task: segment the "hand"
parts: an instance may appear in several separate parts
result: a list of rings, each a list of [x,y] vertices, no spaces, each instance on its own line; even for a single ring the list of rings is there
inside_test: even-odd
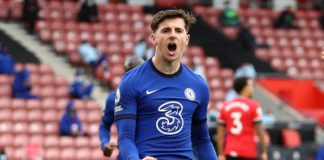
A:
[[[268,157],[266,152],[262,152],[261,155],[261,160],[268,160]]]
[[[158,160],[156,158],[148,156],[147,156],[142,159],[143,160]]]
[[[218,155],[218,160],[226,160],[225,155]]]
[[[110,157],[113,151],[113,149],[117,147],[117,145],[116,144],[112,142],[112,143],[105,144],[107,145],[103,148],[103,152],[104,156],[109,157]]]
[[[324,46],[322,49],[321,55],[321,59],[324,60]]]

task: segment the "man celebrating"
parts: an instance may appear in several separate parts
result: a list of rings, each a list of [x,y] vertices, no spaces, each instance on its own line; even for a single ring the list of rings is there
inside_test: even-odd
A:
[[[122,159],[127,160],[191,160],[195,159],[194,150],[199,160],[217,160],[216,154],[209,137],[206,121],[207,113],[207,107],[209,99],[209,89],[203,78],[193,73],[191,70],[181,63],[181,58],[188,43],[190,37],[188,33],[189,28],[196,20],[193,16],[182,10],[173,9],[158,12],[153,18],[151,26],[152,32],[151,39],[156,51],[154,57],[150,59],[140,66],[132,70],[125,75],[117,91],[115,101],[115,122],[117,126],[119,138],[118,143]]]
[[[261,156],[261,160],[267,160],[267,151],[265,142],[264,137],[264,132],[261,124],[261,120],[262,116],[261,109],[258,103],[250,99],[252,97],[253,89],[253,80],[246,77],[241,77],[234,80],[233,89],[238,93],[239,97],[225,103],[222,107],[220,113],[218,131],[217,137],[219,160],[225,160],[225,155],[227,160],[257,160],[257,148],[256,143],[254,138],[256,132],[260,142],[262,150]],[[226,132],[226,142],[224,142],[225,136]],[[223,150],[225,145],[225,151]]]

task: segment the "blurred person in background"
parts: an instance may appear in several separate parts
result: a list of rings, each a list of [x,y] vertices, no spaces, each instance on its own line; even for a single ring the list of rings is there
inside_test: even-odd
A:
[[[276,120],[275,116],[272,114],[271,109],[270,111],[269,109],[265,111],[262,117],[262,123],[266,126],[275,124]]]
[[[244,61],[240,67],[236,69],[234,77],[236,78],[243,77],[248,77],[254,79],[257,75],[257,73],[253,65],[249,63],[245,62]],[[237,91],[236,93],[234,89],[230,89],[226,95],[225,97],[225,101],[229,101],[237,97],[238,96]]]
[[[7,160],[7,156],[5,150],[5,149],[0,147],[0,160]]]
[[[255,78],[257,75],[257,73],[254,66],[252,64],[245,62],[244,61],[238,69],[237,67],[237,70],[235,72],[235,77],[243,77],[243,76],[251,78]]]
[[[34,99],[38,98],[38,97],[31,94],[30,74],[29,70],[26,68],[24,68],[20,71],[15,72],[14,76],[14,80],[12,85],[13,97],[15,98],[30,99]]]
[[[196,74],[200,76],[206,80],[205,70],[203,65],[201,63],[200,59],[195,57],[192,62],[193,62],[192,69],[192,71]]]
[[[149,46],[145,53],[144,58],[144,60],[147,60],[153,57],[155,53],[155,47],[154,46],[150,46],[150,48]]]
[[[135,45],[134,49],[135,55],[144,59],[145,57],[145,53],[147,49],[147,44],[144,38],[141,38],[137,44]]]
[[[257,160],[258,153],[256,141],[254,136],[258,136],[261,147],[261,160],[268,160],[267,149],[264,137],[265,132],[262,126],[262,113],[260,105],[256,102],[251,99],[253,94],[254,88],[253,80],[247,77],[235,78],[233,86],[234,90],[238,93],[239,97],[225,103],[221,108],[219,117],[218,122],[217,136],[218,150],[218,160]]]
[[[35,25],[35,24],[38,19],[38,14],[40,10],[40,8],[37,0],[24,0],[23,5],[23,21],[25,22],[27,29],[30,34],[34,33]]]
[[[276,20],[274,24],[274,27],[278,29],[296,29],[298,28],[296,24],[295,23],[296,16],[295,15],[294,11],[293,11],[291,6],[289,6],[284,10],[282,11]]]
[[[70,86],[70,97],[74,99],[91,99],[91,95],[93,90],[94,84],[94,82],[89,83],[88,85],[84,83],[83,71],[81,69],[77,69],[75,76],[75,80],[74,81]]]
[[[219,16],[219,20],[220,24],[224,27],[240,27],[241,24],[240,19],[238,15],[234,9],[232,9],[231,4],[231,0],[226,0],[224,3],[224,8],[222,12],[221,12]]]
[[[93,46],[89,41],[85,40],[83,40],[79,46],[78,50],[79,50],[80,55],[84,63],[88,65],[94,69],[98,67],[99,65],[103,63],[107,63],[107,55],[103,54],[101,54],[99,49]]]
[[[87,135],[87,133],[83,130],[81,121],[77,114],[77,111],[74,105],[73,101],[69,101],[66,107],[66,110],[60,122],[60,132],[59,132],[61,136],[78,136]]]
[[[98,12],[98,8],[95,0],[84,0],[84,2],[83,2],[80,10],[78,14],[78,21],[81,22],[99,22]]]
[[[114,119],[114,112],[116,91],[111,91],[107,97],[106,102],[106,104],[103,117],[102,118],[99,129],[99,136],[101,143],[101,147],[103,151],[104,155],[108,157],[111,156],[113,149],[117,146],[114,142],[110,142],[110,129],[113,123]],[[129,57],[125,62],[125,70],[126,72],[130,70],[143,63],[144,61],[143,59],[135,55],[136,56]],[[117,160],[121,160],[121,156],[118,156]]]
[[[9,54],[5,51],[0,48],[0,74],[5,74],[10,75],[14,74],[14,70],[15,62]]]
[[[324,9],[322,9],[321,14],[319,18],[319,23],[323,31],[324,29]]]

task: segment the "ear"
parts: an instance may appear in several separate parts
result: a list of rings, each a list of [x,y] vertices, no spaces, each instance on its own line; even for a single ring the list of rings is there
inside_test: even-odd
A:
[[[185,45],[188,46],[190,38],[190,35],[188,33],[186,36],[186,40]]]
[[[156,45],[157,41],[156,43],[156,36],[153,32],[153,34],[151,34],[150,38],[153,45]]]

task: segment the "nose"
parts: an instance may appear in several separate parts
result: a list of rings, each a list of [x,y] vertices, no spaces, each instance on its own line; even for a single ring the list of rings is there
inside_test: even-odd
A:
[[[173,29],[170,33],[169,38],[172,40],[176,38],[176,31],[174,30]]]

